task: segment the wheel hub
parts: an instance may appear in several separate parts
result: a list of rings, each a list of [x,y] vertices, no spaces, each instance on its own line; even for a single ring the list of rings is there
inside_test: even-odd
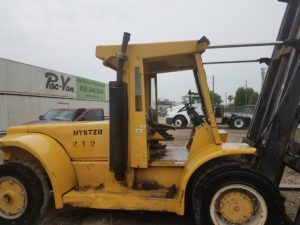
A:
[[[3,200],[5,203],[9,203],[12,199],[11,195],[13,194],[11,193],[7,193],[3,195]]]
[[[263,225],[266,223],[268,212],[267,206],[265,201],[261,194],[252,187],[247,185],[239,184],[230,184],[218,189],[212,198],[210,206],[210,216],[213,224],[224,225],[259,225]]]
[[[242,119],[237,119],[234,121],[234,125],[238,128],[244,127],[243,126],[244,123]]]
[[[250,193],[244,193],[239,191],[235,191],[233,192],[229,191],[228,193],[225,193],[217,200],[219,205],[219,212],[222,218],[223,218],[227,221],[234,224],[242,224],[249,220],[253,215],[254,211],[255,204],[252,199]]]
[[[26,208],[27,204],[27,196],[26,191],[24,187],[20,181],[13,177],[1,177],[0,180],[0,216],[7,219],[14,219],[20,217],[24,212]]]
[[[175,121],[175,126],[177,127],[181,127],[182,125],[182,121],[178,119]]]

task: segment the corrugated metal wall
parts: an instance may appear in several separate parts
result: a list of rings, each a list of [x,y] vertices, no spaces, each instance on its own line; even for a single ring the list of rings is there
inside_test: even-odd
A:
[[[31,94],[42,95],[55,96],[70,97],[75,98],[75,91],[65,91],[66,87],[63,91],[62,87],[62,81],[61,76],[64,78],[63,82],[68,84],[64,85],[75,89],[75,77],[67,74],[25,64],[9,60],[4,59],[0,59],[0,91],[4,92],[15,93]],[[58,79],[57,82],[49,82],[56,79],[50,75],[46,77],[46,73],[50,73],[56,75]],[[52,84],[58,84],[57,89],[51,89],[51,87],[56,88]],[[48,79],[50,81],[47,83]]]
[[[67,108],[90,107],[88,108],[100,107],[104,108],[105,115],[109,116],[108,95],[108,85],[106,84],[86,79],[78,78],[82,82],[77,82],[77,78],[76,76],[25,64],[9,60],[0,58],[0,132],[5,130],[10,126],[24,123],[30,121],[37,120],[40,115],[45,114],[50,108]],[[77,93],[77,88],[79,89]]]
[[[43,68],[30,65],[9,60],[0,58],[0,92],[18,93],[34,95],[43,95],[56,97],[61,96],[61,97],[78,98],[78,95],[90,97],[93,94],[98,94],[102,95],[102,101],[108,101],[108,97],[107,93],[108,85],[103,83],[79,77],[64,73]],[[77,86],[82,87],[80,90],[77,90]],[[92,97],[88,100],[94,100]],[[103,88],[103,90],[99,89]]]

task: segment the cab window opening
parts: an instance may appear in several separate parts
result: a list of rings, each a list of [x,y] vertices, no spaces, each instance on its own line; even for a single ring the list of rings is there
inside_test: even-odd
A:
[[[135,67],[135,110],[139,112],[142,111],[142,97],[141,76],[140,69],[139,67]]]

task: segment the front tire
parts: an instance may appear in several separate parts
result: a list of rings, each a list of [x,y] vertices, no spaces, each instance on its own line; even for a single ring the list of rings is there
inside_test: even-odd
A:
[[[214,164],[205,172],[199,175],[194,181],[192,195],[192,204],[195,221],[197,225],[232,225],[236,224],[243,225],[274,225],[285,224],[284,207],[281,195],[276,187],[272,183],[257,172],[251,169],[240,162],[231,161]]]
[[[0,225],[34,225],[38,219],[41,215],[43,206],[45,206],[44,201],[46,201],[43,186],[41,179],[37,176],[36,172],[29,167],[25,165],[17,163],[9,163],[5,163],[0,166]]]

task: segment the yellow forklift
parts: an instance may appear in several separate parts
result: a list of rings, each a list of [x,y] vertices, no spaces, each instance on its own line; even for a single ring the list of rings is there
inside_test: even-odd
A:
[[[3,163],[0,167],[0,224],[31,225],[35,224],[39,217],[44,214],[49,202],[50,192],[54,200],[55,208],[60,209],[67,205],[84,208],[159,211],[171,212],[181,215],[189,215],[194,218],[197,225],[233,225],[292,224],[285,214],[283,201],[276,183],[262,168],[265,157],[260,154],[259,141],[253,141],[251,132],[257,123],[253,122],[245,143],[226,143],[227,133],[217,128],[201,55],[209,48],[209,40],[204,37],[199,40],[172,42],[128,45],[130,34],[124,33],[122,45],[96,46],[96,56],[108,67],[117,72],[117,80],[109,83],[110,109],[110,120],[95,122],[60,122],[48,124],[29,124],[9,128],[6,136],[0,139]],[[157,77],[170,72],[189,70],[194,77],[196,86],[200,97],[204,116],[199,116],[191,105],[187,105],[187,111],[194,126],[186,147],[168,147],[160,142],[175,139],[168,131],[174,127],[157,122]],[[289,46],[298,57],[295,42],[279,41],[271,44],[278,46]],[[296,157],[291,156],[294,151],[290,150],[286,162],[297,168]],[[300,3],[295,2],[288,9],[299,7]],[[290,133],[295,130],[289,128]]]

